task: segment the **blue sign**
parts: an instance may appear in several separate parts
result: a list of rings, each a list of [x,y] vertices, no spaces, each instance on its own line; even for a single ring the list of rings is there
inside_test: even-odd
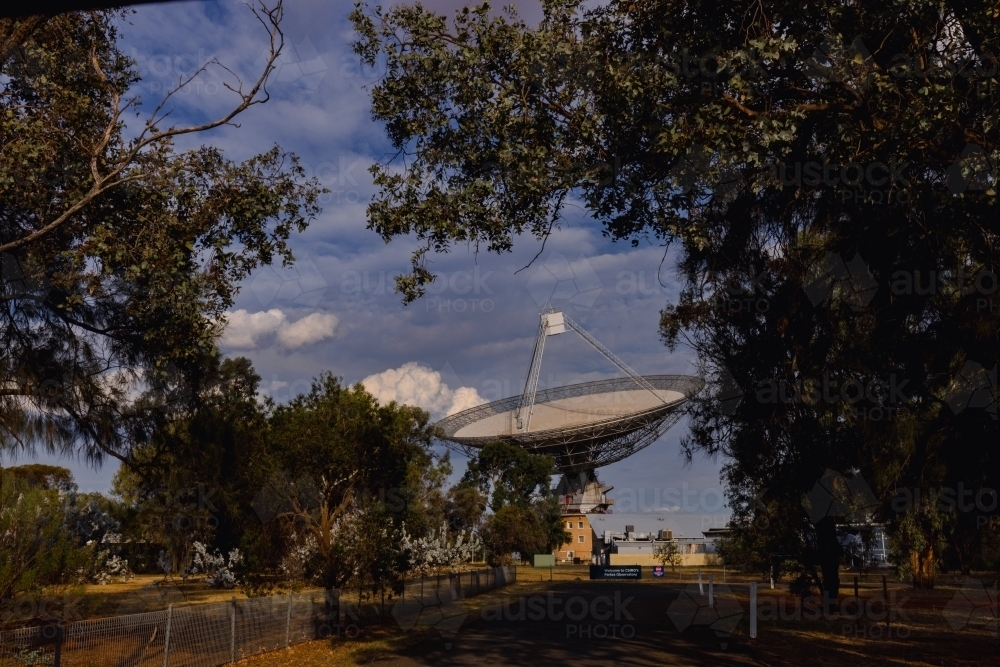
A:
[[[654,577],[661,577],[661,578],[665,576],[665,570],[664,566],[653,566],[653,569],[652,573]]]

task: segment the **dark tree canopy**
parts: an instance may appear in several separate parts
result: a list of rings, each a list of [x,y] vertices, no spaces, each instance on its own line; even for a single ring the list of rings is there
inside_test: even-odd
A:
[[[144,441],[170,410],[188,408],[207,358],[214,356],[222,315],[232,304],[239,282],[260,264],[293,260],[287,239],[317,215],[318,185],[306,179],[295,157],[276,146],[244,162],[234,162],[211,145],[182,152],[173,147],[174,136],[202,132],[230,123],[239,114],[267,99],[265,82],[283,45],[280,2],[276,8],[256,7],[271,54],[258,78],[248,82],[229,76],[233,107],[220,118],[192,127],[172,123],[170,95],[144,120],[130,121],[140,102],[129,94],[139,77],[135,64],[118,48],[120,12],[93,12],[0,22],[3,44],[0,91],[0,260],[0,449],[31,450],[34,446],[80,452],[95,463],[109,456],[128,462],[131,449]]]
[[[46,490],[60,491],[66,493],[74,493],[78,488],[71,471],[65,467],[34,463],[8,467],[4,469],[5,473],[14,479],[21,480],[29,485],[36,486]]]
[[[852,478],[858,473],[873,487],[883,519],[895,525],[940,525],[913,520],[923,509],[892,510],[889,502],[900,487],[996,488],[1000,467],[996,451],[996,370],[1000,345],[1000,310],[995,305],[998,243],[997,165],[1000,160],[999,11],[994,2],[911,3],[614,1],[585,11],[577,0],[550,0],[542,23],[532,29],[511,14],[492,18],[487,6],[461,10],[449,19],[420,6],[360,7],[354,12],[358,54],[383,74],[372,90],[372,116],[383,123],[404,164],[373,167],[378,191],[368,209],[369,226],[385,239],[417,238],[412,273],[397,282],[406,302],[419,297],[432,276],[425,265],[431,255],[461,243],[502,254],[521,233],[543,240],[558,226],[566,198],[578,199],[611,239],[668,245],[683,278],[681,295],[662,312],[661,331],[667,346],[688,345],[718,388],[693,405],[688,451],[723,455],[735,528],[761,549],[798,559],[800,580],[834,594],[839,586],[835,516],[809,518],[801,500],[828,469]],[[935,539],[905,541],[916,583],[933,582]]]

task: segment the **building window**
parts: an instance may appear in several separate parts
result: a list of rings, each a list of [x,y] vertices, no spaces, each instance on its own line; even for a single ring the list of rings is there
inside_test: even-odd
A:
[[[566,524],[566,528],[568,529],[572,529],[572,522],[567,522]]]
[[[585,542],[584,541],[584,537],[585,536],[581,535],[578,537],[578,541],[581,543]]]
[[[583,527],[584,529],[584,523],[583,521],[579,521],[578,524],[578,528],[582,529]]]

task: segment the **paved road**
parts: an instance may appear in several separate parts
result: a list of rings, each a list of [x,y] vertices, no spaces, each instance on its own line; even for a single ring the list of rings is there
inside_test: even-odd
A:
[[[673,612],[694,622],[680,633],[667,611],[682,594],[681,588],[638,582],[623,583],[582,581],[550,584],[546,590],[525,597],[496,596],[507,604],[491,605],[463,616],[464,608],[447,605],[442,610],[432,609],[420,618],[421,624],[439,618],[433,638],[406,648],[400,654],[378,660],[378,664],[405,667],[421,665],[572,665],[576,667],[606,667],[617,664],[638,665],[754,665],[741,642],[719,635],[707,626],[722,614],[743,613],[731,600],[710,613],[704,606],[704,598],[681,597],[686,606],[673,606]],[[747,620],[740,617],[741,628],[745,637]]]

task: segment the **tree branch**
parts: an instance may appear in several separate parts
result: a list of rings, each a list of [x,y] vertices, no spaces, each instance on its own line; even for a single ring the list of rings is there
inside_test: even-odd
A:
[[[32,242],[56,229],[102,194],[127,182],[141,180],[145,175],[137,174],[118,178],[124,171],[133,165],[144,149],[168,139],[185,134],[202,132],[228,124],[238,115],[251,106],[266,102],[269,98],[266,88],[266,82],[284,45],[284,38],[280,26],[282,15],[282,1],[278,0],[274,8],[269,9],[261,2],[261,10],[251,7],[252,12],[268,31],[270,38],[269,57],[262,73],[249,91],[244,93],[241,81],[236,89],[225,83],[226,88],[240,95],[242,101],[229,112],[216,120],[189,127],[172,127],[161,132],[150,133],[158,120],[162,120],[167,114],[157,119],[157,115],[172,95],[190,83],[192,79],[207,68],[214,60],[207,63],[188,79],[182,81],[164,97],[131,147],[110,171],[102,177],[99,167],[99,160],[109,144],[123,111],[131,106],[131,102],[122,107],[119,93],[111,87],[114,112],[100,139],[90,153],[90,171],[94,182],[91,188],[75,203],[49,223],[24,237],[0,245],[0,252],[15,250]],[[107,78],[100,66],[96,54],[92,54],[92,61],[99,75],[107,82]]]
[[[16,48],[22,45],[44,22],[48,20],[48,16],[42,15],[33,15],[18,20],[10,19],[0,19],[0,34],[4,35],[0,44],[0,72]]]

